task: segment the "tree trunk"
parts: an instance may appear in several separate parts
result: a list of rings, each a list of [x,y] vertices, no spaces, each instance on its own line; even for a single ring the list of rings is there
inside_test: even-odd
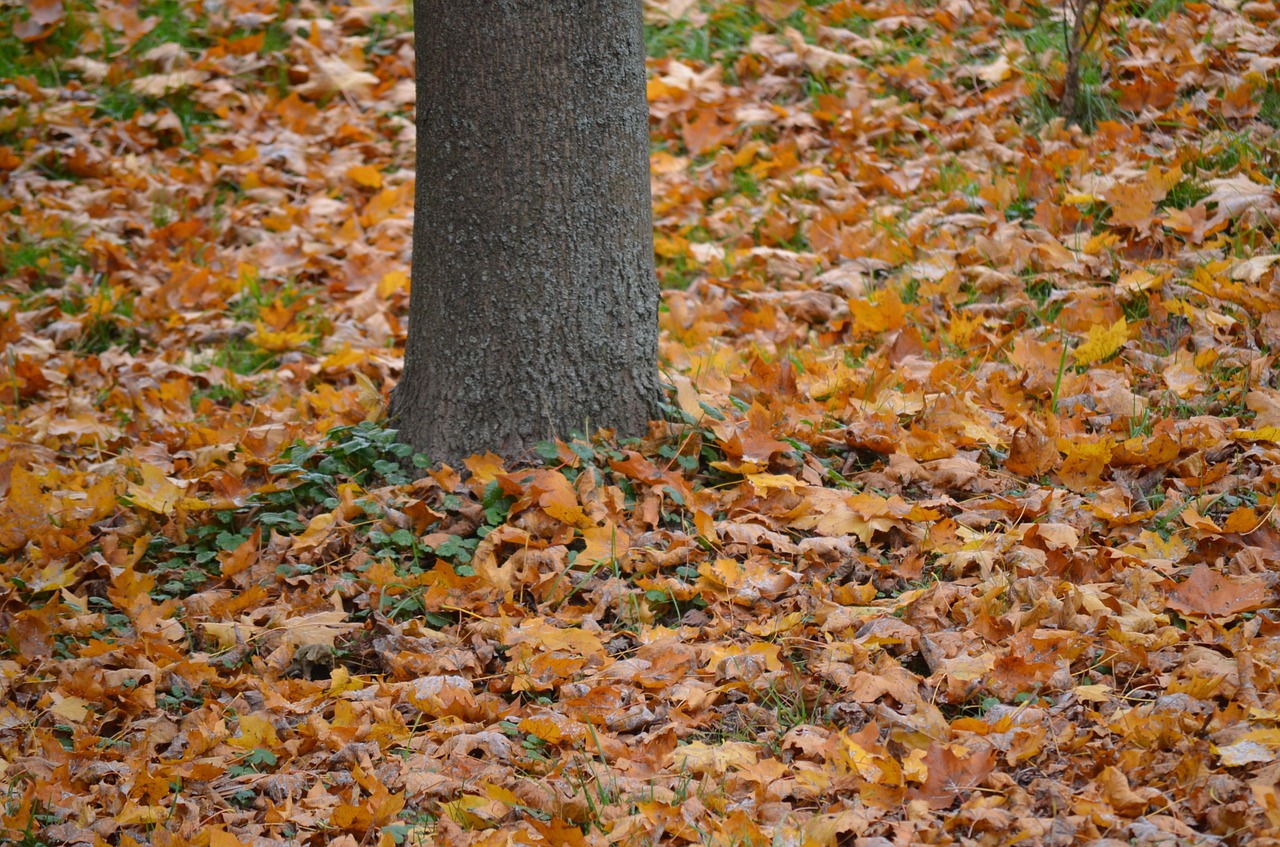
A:
[[[641,434],[658,412],[660,393],[656,364],[658,287],[654,268],[648,162],[648,119],[640,0],[415,0],[417,75],[417,149],[412,285],[404,375],[393,393],[391,411],[403,439],[434,460],[452,461],[489,449],[514,458],[542,439],[608,426],[625,435]]]
[[[1068,123],[1079,122],[1081,74],[1081,68],[1088,48],[1103,19],[1107,0],[1068,0],[1064,5],[1064,15],[1070,10],[1073,16],[1071,25],[1068,30],[1065,16],[1063,20],[1063,33],[1066,64],[1062,97],[1059,104],[1059,113]],[[1088,19],[1090,12],[1094,13],[1092,21]]]

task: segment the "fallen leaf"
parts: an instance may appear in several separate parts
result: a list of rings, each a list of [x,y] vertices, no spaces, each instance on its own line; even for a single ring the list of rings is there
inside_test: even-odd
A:
[[[1192,615],[1218,617],[1226,617],[1265,607],[1270,600],[1270,593],[1265,580],[1258,576],[1246,577],[1237,577],[1217,572],[1202,564],[1193,569],[1187,579],[1180,583],[1170,585],[1167,604],[1178,611]]]
[[[1254,741],[1243,740],[1221,747],[1214,746],[1213,751],[1219,758],[1220,763],[1227,767],[1242,767],[1259,763],[1268,763],[1276,760],[1278,753],[1276,749]]]
[[[1238,216],[1247,210],[1255,210],[1267,214],[1277,211],[1280,193],[1272,186],[1256,182],[1246,175],[1240,174],[1232,177],[1211,179],[1206,182],[1211,192],[1202,202],[1216,204],[1218,213],[1234,217]]]
[[[757,755],[755,745],[745,742],[725,742],[714,745],[708,745],[700,741],[696,741],[678,748],[670,754],[669,764],[680,771],[722,777],[727,771],[745,769],[755,764]]]
[[[1091,327],[1085,340],[1072,352],[1077,364],[1094,364],[1109,358],[1119,351],[1128,339],[1129,330],[1127,322],[1123,317],[1108,327],[1098,326]]]
[[[933,809],[947,809],[958,799],[965,800],[984,782],[995,766],[991,750],[985,750],[979,753],[970,753],[962,748],[958,753],[946,744],[935,743],[930,745],[923,758],[921,763],[927,770],[927,776],[919,787],[910,789],[907,794],[908,798],[923,800]]]
[[[207,508],[207,503],[197,498],[188,496],[185,489],[190,486],[188,481],[168,477],[161,468],[148,464],[141,464],[138,469],[142,482],[128,484],[128,495],[135,504],[154,513],[165,515],[171,514],[179,507],[188,510],[198,510]]]

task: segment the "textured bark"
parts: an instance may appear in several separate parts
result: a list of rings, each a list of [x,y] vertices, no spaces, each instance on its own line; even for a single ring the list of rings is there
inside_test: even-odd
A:
[[[489,449],[514,458],[542,439],[606,427],[638,435],[658,412],[660,392],[656,366],[658,286],[654,269],[648,163],[648,122],[640,0],[415,0],[417,75],[417,160],[412,288],[404,376],[393,394],[391,411],[402,438],[435,460],[451,461]]]

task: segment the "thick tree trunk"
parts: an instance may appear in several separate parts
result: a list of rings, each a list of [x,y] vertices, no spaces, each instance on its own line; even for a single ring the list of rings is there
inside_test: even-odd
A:
[[[417,162],[411,303],[404,376],[393,394],[391,412],[405,440],[435,460],[452,461],[489,449],[514,458],[542,439],[608,426],[624,434],[640,434],[658,411],[660,392],[656,366],[658,285],[654,272],[641,0],[415,0],[417,75]]]

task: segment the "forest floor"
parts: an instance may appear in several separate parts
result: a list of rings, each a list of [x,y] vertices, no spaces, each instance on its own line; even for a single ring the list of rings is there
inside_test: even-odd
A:
[[[1064,71],[1061,9],[1032,0],[656,2],[646,6],[656,245],[664,290],[661,353],[671,412],[640,442],[578,437],[544,446],[539,467],[508,467],[492,455],[412,474],[380,415],[400,369],[407,309],[414,161],[412,22],[405,1],[7,0],[0,15],[0,841],[25,845],[491,845],[1280,844],[1280,400],[1275,363],[1280,349],[1280,20],[1274,2],[1111,2],[1084,64],[1079,124],[1055,116]]]

